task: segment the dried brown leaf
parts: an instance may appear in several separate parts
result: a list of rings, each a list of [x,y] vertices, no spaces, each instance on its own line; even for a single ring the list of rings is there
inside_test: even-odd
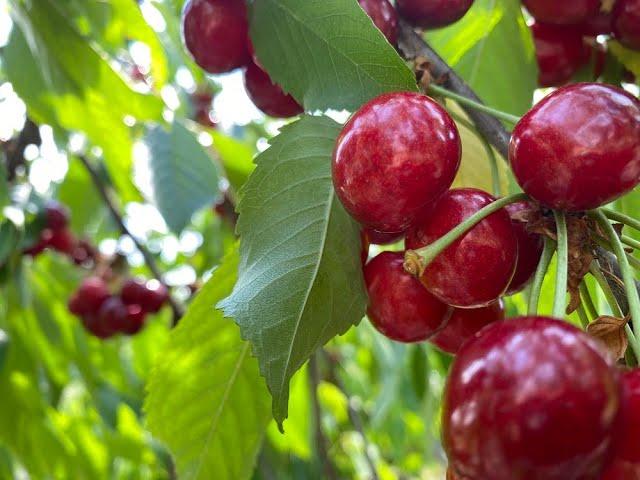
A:
[[[629,322],[629,317],[619,318],[611,316],[601,316],[588,325],[587,332],[594,337],[602,341],[617,360],[624,358],[625,353],[628,346],[628,340],[625,331],[625,325]]]

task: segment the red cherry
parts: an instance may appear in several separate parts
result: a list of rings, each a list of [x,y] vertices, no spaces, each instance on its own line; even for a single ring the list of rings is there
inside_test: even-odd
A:
[[[640,465],[630,463],[619,460],[616,460],[606,469],[604,475],[598,480],[636,480],[640,479]],[[633,440],[637,443],[637,438]]]
[[[333,156],[332,170],[334,187],[338,196],[349,213],[365,226],[384,232],[400,232],[408,228],[422,209],[445,192],[452,183],[460,164],[461,146],[459,134],[455,124],[446,111],[432,99],[421,94],[405,92],[396,92],[382,95],[368,102],[346,124],[337,140]]]
[[[404,271],[404,256],[403,252],[383,252],[370,261],[364,268],[364,274],[369,296],[368,317],[376,329],[389,338],[401,342],[416,342],[426,340],[444,326],[451,313],[451,309],[427,292],[416,278]]]
[[[542,237],[538,234],[527,232],[526,224],[518,220],[518,215],[534,207],[528,202],[523,201],[511,204],[505,207],[511,218],[513,227],[516,234],[518,246],[518,258],[514,275],[510,283],[507,291],[507,295],[512,295],[519,292],[527,285],[534,275],[540,260],[542,254],[544,243]]]
[[[445,352],[452,354],[456,354],[465,342],[471,338],[485,326],[494,322],[504,320],[505,316],[504,302],[501,299],[487,306],[476,309],[454,309],[450,319],[444,328],[430,339],[429,341]]]
[[[156,313],[169,301],[169,293],[167,287],[156,280],[151,280],[146,283],[146,292],[141,307],[146,311],[150,313]]]
[[[640,50],[640,0],[617,0],[612,12],[613,31],[616,38],[624,45],[635,50]]]
[[[609,85],[590,83],[579,83],[559,89],[542,100],[527,113],[514,128],[510,144],[509,157],[513,171],[519,184],[528,195],[547,207],[570,211],[579,211],[593,209],[614,200],[634,188],[640,180],[640,100],[623,90]]]
[[[98,322],[106,332],[118,333],[124,331],[127,326],[128,315],[128,311],[127,307],[118,296],[112,296],[105,301],[98,312]]]
[[[400,14],[408,20],[411,24],[419,27],[432,29],[446,26],[460,20],[472,6],[474,0],[397,0],[396,5]]]
[[[279,118],[286,118],[298,115],[304,111],[292,96],[284,93],[280,86],[274,83],[266,72],[254,63],[250,63],[246,69],[244,78],[245,82],[245,87],[248,95],[256,106],[267,115]]]
[[[121,287],[120,297],[126,305],[142,305],[147,294],[146,281],[131,278],[126,280]]]
[[[49,241],[51,237],[51,231],[47,229],[41,233],[41,235],[37,242],[31,246],[23,250],[24,254],[35,258],[45,251],[49,245]]]
[[[406,232],[388,233],[382,232],[369,228],[364,227],[363,231],[363,235],[366,235],[367,239],[371,244],[382,245],[387,245],[395,243],[401,240],[404,236]]]
[[[134,335],[140,331],[143,327],[145,322],[146,316],[146,312],[138,305],[128,305],[127,308],[127,313],[122,330],[122,333],[129,335]]]
[[[538,83],[540,87],[548,87],[561,85],[570,80],[580,67],[588,63],[590,52],[588,45],[584,42],[583,33],[578,28],[550,25],[534,22],[531,27],[535,46],[537,63],[539,68]]]
[[[251,59],[247,45],[248,31],[248,23],[245,2],[237,0],[188,0],[183,8],[182,27],[183,36],[186,47],[198,65],[209,73],[225,73],[246,65]]]
[[[357,0],[362,8],[372,20],[376,27],[380,30],[390,43],[395,46],[397,43],[397,32],[398,28],[397,23],[398,21],[397,14],[395,10],[388,0]]]
[[[480,480],[559,480],[598,479],[608,457],[620,400],[619,378],[613,362],[600,343],[566,322],[540,317],[529,317],[494,323],[488,326],[463,346],[451,368],[443,399],[443,443],[452,468],[461,475]]]
[[[601,6],[601,0],[521,0],[529,12],[537,21],[557,25],[571,25],[581,23],[598,14]]]
[[[46,227],[54,231],[61,230],[67,227],[69,223],[69,213],[67,208],[60,204],[56,202],[49,202],[45,207]]]
[[[616,446],[615,453],[617,459],[634,463],[640,468],[640,371],[639,368],[623,373],[622,379],[623,395],[620,426],[616,436]]]
[[[82,316],[81,319],[83,325],[87,331],[98,338],[102,339],[106,339],[114,336],[116,332],[103,322],[100,317],[97,313],[90,313]]]
[[[68,255],[72,255],[76,247],[77,241],[75,237],[71,231],[66,228],[59,230],[54,230],[48,242],[49,246],[58,252]]]
[[[106,284],[100,277],[87,277],[81,284],[69,301],[69,310],[74,314],[80,316],[91,314],[96,314],[105,301],[110,297],[110,293]]]
[[[73,262],[77,265],[83,265],[90,262],[95,262],[98,255],[98,251],[86,240],[79,240],[76,245],[71,255]]]
[[[370,242],[366,233],[363,229],[360,233],[361,247],[360,255],[361,259],[362,267],[367,263],[370,245]]]
[[[474,308],[488,305],[498,299],[506,290],[513,276],[517,259],[517,238],[508,213],[503,209],[483,220],[447,248],[428,265],[420,279],[430,292],[442,301],[453,306],[465,308]],[[485,192],[475,189],[455,189],[449,191],[438,200],[429,214],[423,216],[413,229],[409,230],[405,242],[407,249],[417,249],[432,243],[447,233],[463,221],[495,200],[492,196]]]
[[[600,35],[609,35],[612,31],[612,16],[610,12],[599,11],[597,14],[589,18],[578,27],[584,35],[594,37]]]

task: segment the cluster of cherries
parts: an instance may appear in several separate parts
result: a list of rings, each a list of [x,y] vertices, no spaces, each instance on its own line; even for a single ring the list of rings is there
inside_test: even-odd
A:
[[[459,355],[451,371],[444,403],[444,442],[451,464],[451,477],[470,480],[567,479],[621,479],[625,477],[602,477],[604,469],[615,455],[635,466],[618,462],[614,468],[633,469],[640,476],[640,443],[634,440],[628,448],[624,428],[632,424],[633,408],[625,408],[626,403],[640,403],[640,390],[625,397],[613,362],[595,339],[563,322],[545,318],[505,319],[501,297],[520,291],[532,279],[541,255],[543,237],[528,230],[527,210],[545,215],[549,208],[579,215],[622,196],[640,183],[640,100],[620,88],[602,84],[582,83],[560,88],[539,102],[515,126],[508,155],[516,180],[531,200],[514,203],[487,216],[456,239],[415,275],[406,271],[405,252],[382,252],[363,267],[369,297],[368,316],[374,327],[390,338],[402,342],[430,341],[446,352]],[[405,247],[416,255],[496,199],[478,189],[450,189],[461,160],[461,142],[455,122],[437,102],[419,93],[387,93],[370,101],[351,117],[337,139],[332,164],[334,188],[345,209],[362,225],[365,252],[369,243],[397,242],[404,237]],[[625,375],[623,384],[640,384],[638,371]],[[632,435],[640,435],[640,423],[635,425]],[[622,439],[618,450],[613,439]]]
[[[40,231],[39,236],[36,242],[24,250],[23,254],[33,257],[37,257],[48,249],[51,249],[68,256],[76,265],[86,265],[95,263],[98,253],[96,249],[86,240],[76,238],[69,226],[69,213],[67,208],[60,204],[55,202],[48,202],[43,211],[44,223],[44,228]]]
[[[157,313],[168,300],[168,292],[165,286],[155,280],[145,281],[138,279],[127,279],[122,285],[118,294],[112,294],[106,281],[97,275],[85,279],[71,297],[68,303],[69,311],[80,318],[85,329],[98,338],[105,339],[118,334],[134,335],[143,328],[147,314]]]
[[[587,65],[595,52],[594,74],[597,78],[603,71],[606,53],[603,46],[596,43],[594,38],[601,35],[611,36],[627,47],[636,50],[640,50],[640,0],[616,0],[607,11],[603,10],[604,6],[600,0],[581,0],[567,1],[541,0],[522,0],[534,20],[531,26],[534,39],[539,70],[538,83],[543,87],[559,86],[567,82],[582,67]]]

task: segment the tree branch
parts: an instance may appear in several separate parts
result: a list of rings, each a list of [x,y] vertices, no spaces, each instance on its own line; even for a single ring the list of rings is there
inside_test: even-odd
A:
[[[112,194],[89,159],[83,155],[79,155],[78,157],[85,167],[89,174],[95,186],[119,228],[122,234],[131,238],[137,248],[143,256],[146,264],[154,277],[170,291],[169,287],[164,281],[162,273],[154,257],[148,250],[129,230],[125,224],[122,216],[120,213]],[[178,321],[184,315],[184,308],[169,293],[169,302],[173,312],[173,326],[177,325]]]

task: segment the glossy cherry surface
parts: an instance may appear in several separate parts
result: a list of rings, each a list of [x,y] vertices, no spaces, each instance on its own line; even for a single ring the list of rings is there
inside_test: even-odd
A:
[[[46,227],[54,231],[61,230],[67,227],[69,223],[69,212],[67,208],[60,204],[56,202],[49,202],[45,207]]]
[[[169,293],[167,287],[156,280],[150,280],[145,284],[148,292],[142,305],[143,309],[150,313],[156,313],[169,301]]]
[[[531,26],[536,53],[536,59],[539,67],[538,82],[539,86],[544,87],[559,86],[570,80],[580,67],[588,63],[590,50],[583,38],[583,34],[580,29],[573,27],[551,25],[535,22]]]
[[[372,20],[375,25],[383,34],[391,44],[395,46],[397,44],[398,20],[396,11],[388,0],[358,0],[358,2],[362,8]]]
[[[601,5],[600,0],[521,0],[531,15],[538,21],[550,24],[563,25],[579,24],[598,14]]]
[[[237,0],[188,0],[183,8],[182,29],[185,45],[197,64],[209,73],[224,73],[246,65],[251,59],[247,44],[248,32],[248,23],[245,2]]]
[[[421,278],[422,282],[430,292],[442,301],[456,307],[471,308],[485,306],[497,300],[506,290],[513,276],[517,259],[517,238],[508,213],[502,209],[481,221],[446,249],[429,264]],[[414,250],[431,244],[469,217],[495,200],[492,196],[485,192],[475,189],[453,189],[444,194],[434,205],[430,213],[422,217],[413,229],[409,230],[406,239],[406,248]]]
[[[435,335],[428,340],[446,353],[456,354],[465,342],[471,338],[485,326],[498,321],[504,320],[505,316],[504,302],[501,299],[489,305],[476,309],[463,309],[455,308],[446,326]]]
[[[367,314],[374,327],[387,337],[400,342],[415,342],[427,339],[444,326],[451,312],[451,308],[442,303],[430,294],[420,283],[416,278],[404,271],[403,264],[405,255],[401,252],[383,252],[371,260],[364,268],[364,275],[369,297],[369,303]]]
[[[439,28],[453,23],[461,19],[473,5],[473,0],[397,0],[396,4],[399,12],[404,17],[413,25],[424,28]]]
[[[613,362],[598,342],[566,322],[539,317],[506,320],[489,325],[462,347],[450,370],[443,401],[443,443],[452,468],[461,476],[476,480],[599,480],[611,443],[620,401],[619,378]]]
[[[518,215],[534,207],[528,202],[523,201],[511,204],[505,207],[511,218],[513,227],[516,234],[518,246],[518,258],[514,275],[505,294],[512,295],[520,291],[527,285],[534,275],[542,254],[544,243],[542,238],[539,234],[531,233],[527,230],[525,223],[518,219]]]
[[[547,207],[570,211],[578,211],[592,209],[612,201],[634,188],[640,180],[640,101],[623,90],[609,85],[590,83],[578,83],[559,89],[539,102],[522,118],[513,131],[509,149],[509,157],[514,174],[519,184],[528,195]]]
[[[614,35],[620,42],[631,49],[640,50],[640,0],[617,0],[614,7],[612,15],[612,22]]]
[[[636,480],[640,479],[640,465],[618,460],[612,463],[605,471],[602,477],[598,478],[598,480]],[[637,443],[637,438],[635,440]]]
[[[369,228],[364,227],[363,230],[363,235],[366,235],[367,239],[370,244],[383,245],[387,245],[395,243],[401,240],[404,236],[405,232],[392,233],[388,233],[382,232]]]
[[[145,322],[146,316],[146,312],[138,305],[127,305],[127,311],[126,316],[123,321],[122,332],[128,335],[133,335],[139,332],[143,327]]]
[[[113,334],[121,332],[126,328],[128,312],[127,307],[122,301],[120,297],[112,296],[105,301],[98,311],[98,322],[102,329],[103,328],[105,333]]]
[[[623,397],[621,411],[621,417],[620,426],[616,436],[616,443],[615,454],[617,458],[621,460],[636,463],[640,469],[640,369],[635,369],[624,373],[622,377]]]
[[[247,93],[255,105],[266,114],[278,118],[288,118],[302,113],[303,109],[292,96],[284,93],[280,86],[272,82],[268,74],[253,62],[248,65],[244,78]]]
[[[433,100],[421,94],[405,92],[383,94],[364,105],[346,124],[337,140],[333,156],[332,170],[334,187],[338,196],[349,213],[365,226],[384,232],[400,232],[409,227],[421,209],[444,193],[453,181],[460,163],[461,153],[461,143],[457,127],[447,112]]]
[[[77,241],[75,237],[71,231],[66,228],[61,229],[53,231],[49,240],[48,243],[50,247],[57,251],[68,255],[72,255],[76,247]]]
[[[612,33],[612,16],[611,12],[606,12],[600,11],[595,15],[582,22],[578,27],[585,36],[590,36],[606,35]]]
[[[97,313],[104,302],[111,296],[107,285],[100,277],[89,277],[83,281],[77,290],[72,296],[69,302],[69,310],[76,315],[80,316],[93,313]]]

